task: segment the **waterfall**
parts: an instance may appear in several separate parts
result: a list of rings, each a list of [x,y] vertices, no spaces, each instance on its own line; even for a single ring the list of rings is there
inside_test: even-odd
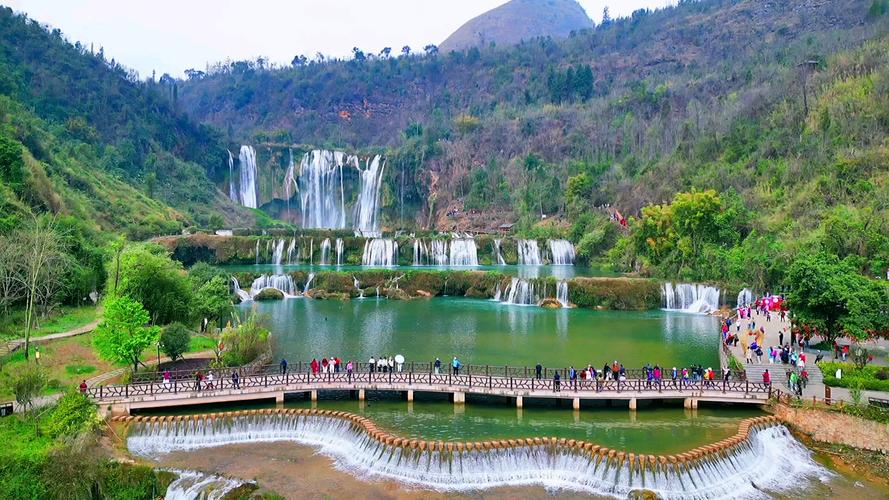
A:
[[[233,162],[234,164],[233,156],[230,150],[227,150],[228,155],[229,177],[229,199],[238,203],[238,199],[234,181],[233,172]]]
[[[315,273],[309,273],[305,284],[303,290],[303,294],[305,295],[311,288],[311,284],[315,276]]]
[[[752,291],[750,289],[744,288],[739,293],[737,297],[737,307],[746,307],[751,305],[755,302],[755,298]]]
[[[413,266],[419,266],[428,265],[428,248],[422,240],[418,239],[414,239],[413,246]]]
[[[567,281],[563,280],[558,282],[556,298],[563,308],[569,307],[569,302],[568,285]]]
[[[344,248],[344,243],[341,238],[337,238],[335,244],[336,254],[337,258],[336,265],[341,267],[343,260],[342,260]]]
[[[257,180],[256,157],[255,150],[250,146],[243,145],[240,150],[239,159],[240,181],[239,186],[240,192],[239,196],[242,205],[251,208],[257,208]]]
[[[257,239],[255,247],[255,264],[260,264],[260,253],[259,255],[260,249],[260,241],[261,240]]]
[[[389,267],[396,266],[398,262],[398,245],[393,239],[383,238],[375,238],[371,239],[366,239],[362,260],[362,266],[376,266]]]
[[[325,238],[322,243],[320,249],[321,253],[320,260],[320,265],[329,265],[330,249],[330,238]]]
[[[551,263],[554,265],[573,265],[575,257],[575,248],[568,240],[549,240],[548,242],[550,247],[552,258]]]
[[[359,298],[363,299],[364,298],[363,291],[360,286],[360,282],[357,278],[357,277],[353,276],[353,284],[359,294]]]
[[[448,250],[448,242],[445,240],[432,240],[430,243],[431,264],[438,266],[444,266],[448,265],[450,258]]]
[[[355,165],[359,172],[361,184],[361,189],[354,210],[354,229],[366,236],[379,236],[379,222],[380,190],[385,163],[381,163],[380,155],[376,155],[371,159],[365,161],[365,166],[362,170],[356,159]]]
[[[287,252],[287,261],[288,265],[293,263],[293,258],[296,248],[296,243],[295,238],[292,238],[288,247]]]
[[[502,255],[502,239],[495,239],[493,243],[494,251],[496,257],[497,265],[506,265],[505,261]]]
[[[667,282],[662,285],[662,296],[665,309],[693,313],[709,313],[718,309],[720,305],[720,289],[712,286],[701,284],[674,284]]]
[[[529,240],[523,239],[517,241],[518,255],[518,265],[540,265],[541,263],[540,254],[537,241],[535,240]]]
[[[232,284],[232,290],[235,295],[243,302],[244,301],[253,300],[249,293],[241,289],[238,280],[234,276],[231,278]]]
[[[284,239],[279,239],[275,245],[273,252],[272,263],[275,265],[281,265],[282,263],[284,249],[285,241]]]
[[[245,483],[244,481],[232,479],[217,475],[201,473],[202,472],[168,469],[164,471],[175,473],[178,477],[170,483],[165,494],[165,500],[192,500],[196,499],[207,500],[218,500],[224,498],[227,493]]]
[[[305,154],[301,162],[298,183],[301,205],[303,228],[341,229],[346,227],[345,216],[342,167],[344,162],[344,154],[340,152],[334,152],[323,150],[315,150]]]
[[[653,498],[705,499],[710,498],[762,498],[775,491],[791,496],[830,479],[834,474],[813,460],[811,452],[794,438],[784,425],[752,426],[746,438],[720,452],[697,458],[683,455],[679,463],[661,462],[653,455],[638,455],[612,450],[606,455],[567,444],[533,444],[526,440],[495,441],[492,448],[437,442],[434,450],[417,447],[389,445],[372,438],[357,422],[332,416],[276,413],[202,419],[159,422],[142,422],[131,424],[126,444],[133,455],[154,460],[170,452],[190,451],[235,444],[251,444],[267,442],[292,442],[317,448],[321,454],[331,457],[337,469],[347,471],[357,477],[399,481],[406,485],[444,491],[476,492],[481,489],[538,485],[550,490],[563,489],[569,492],[617,498],[636,498],[642,490],[650,490]]]
[[[505,304],[520,305],[536,305],[540,299],[538,294],[536,282],[517,278],[511,278],[511,282],[499,297],[500,301]]]
[[[293,297],[298,296],[298,290],[291,276],[289,275],[263,275],[255,279],[251,286],[250,294],[250,298],[254,297],[262,291],[270,288],[275,289],[283,293],[287,297]]]
[[[474,239],[470,238],[460,238],[458,239],[452,239],[450,243],[449,266],[478,266],[477,247]]]
[[[299,190],[299,186],[296,178],[295,165],[293,159],[293,153],[292,149],[289,149],[289,159],[288,168],[285,174],[283,187],[285,194],[288,219],[290,214],[290,202],[292,195],[291,188],[298,192]]]

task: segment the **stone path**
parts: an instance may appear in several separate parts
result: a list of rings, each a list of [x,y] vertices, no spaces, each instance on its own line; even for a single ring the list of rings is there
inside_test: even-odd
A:
[[[97,327],[101,320],[95,320],[95,321],[74,329],[64,332],[36,337],[32,336],[30,340],[31,344],[44,343],[50,341],[76,336],[91,332]],[[7,342],[0,346],[0,357],[5,356],[19,349],[25,342],[25,338],[19,338]]]

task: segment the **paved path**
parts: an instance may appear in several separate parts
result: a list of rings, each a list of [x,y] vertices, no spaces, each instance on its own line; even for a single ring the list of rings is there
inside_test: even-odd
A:
[[[68,331],[36,337],[32,336],[30,340],[31,344],[41,343],[80,335],[91,332],[97,327],[102,320],[98,319],[92,322],[77,328]],[[19,349],[25,342],[25,338],[20,338],[5,342],[0,348],[0,357],[5,356]]]

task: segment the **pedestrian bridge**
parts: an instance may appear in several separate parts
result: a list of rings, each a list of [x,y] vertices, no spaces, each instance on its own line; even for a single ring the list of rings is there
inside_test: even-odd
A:
[[[626,401],[634,411],[639,400],[683,400],[686,408],[696,408],[699,402],[729,403],[763,405],[771,398],[771,385],[740,380],[696,381],[648,381],[637,371],[628,371],[626,380],[554,380],[548,375],[566,370],[545,369],[538,379],[533,369],[476,365],[464,367],[459,373],[437,373],[426,364],[418,368],[413,363],[403,371],[314,373],[303,371],[301,362],[298,371],[286,373],[272,372],[275,367],[265,367],[257,370],[231,369],[211,382],[206,380],[198,387],[193,373],[176,373],[165,384],[161,373],[140,373],[133,383],[93,387],[86,390],[87,396],[102,406],[110,407],[114,415],[127,415],[132,410],[267,399],[283,403],[286,394],[309,393],[315,401],[319,391],[348,391],[363,400],[367,391],[393,391],[402,393],[411,401],[417,392],[447,393],[455,404],[465,403],[467,394],[506,397],[521,408],[525,398],[572,400],[573,409],[580,409],[581,401]]]

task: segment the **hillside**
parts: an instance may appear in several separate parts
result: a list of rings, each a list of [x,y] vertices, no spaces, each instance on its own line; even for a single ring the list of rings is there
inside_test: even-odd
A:
[[[464,24],[439,45],[439,50],[446,52],[490,45],[509,46],[524,40],[540,37],[565,38],[573,32],[593,28],[593,23],[581,6],[574,0],[513,0],[482,14]]]
[[[0,181],[0,202],[7,227],[31,213],[51,213],[71,217],[94,231],[123,231],[135,238],[180,231],[184,226],[252,222],[253,217],[230,203],[211,181],[224,156],[224,149],[219,134],[209,127],[197,124],[176,108],[172,79],[164,84],[140,81],[138,75],[86,47],[66,41],[59,30],[49,31],[35,22],[4,8],[0,9],[0,141],[12,159]]]

